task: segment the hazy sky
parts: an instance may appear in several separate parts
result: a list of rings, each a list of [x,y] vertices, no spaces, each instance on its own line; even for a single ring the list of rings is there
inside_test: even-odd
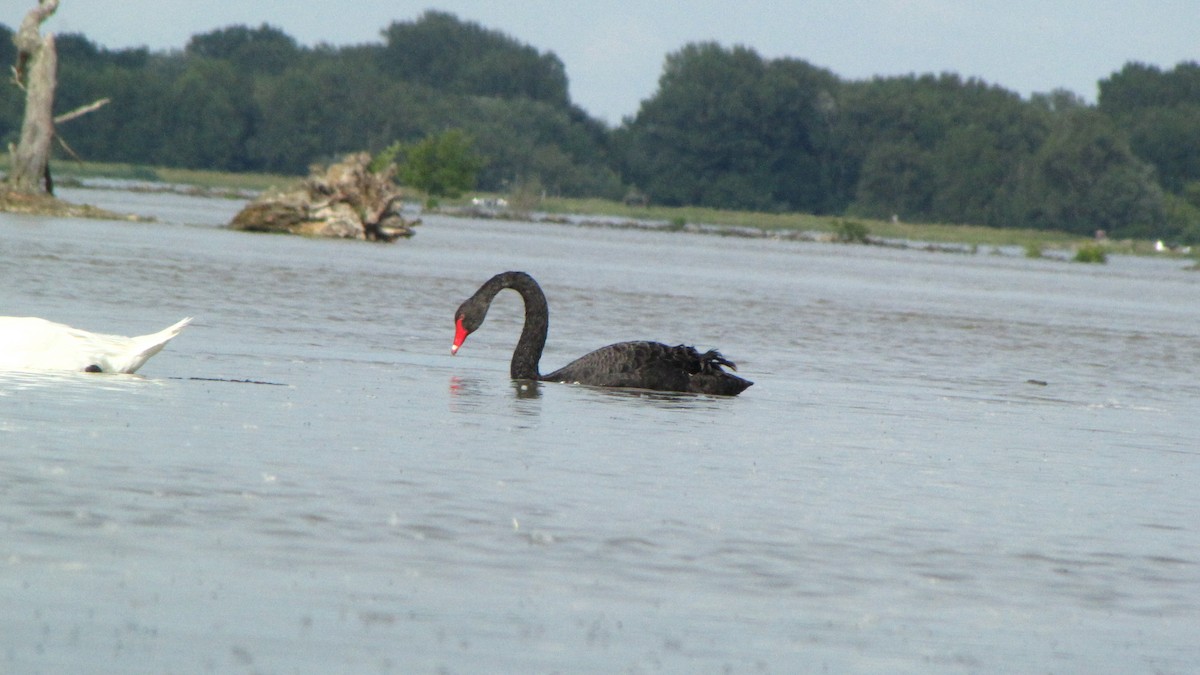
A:
[[[726,46],[745,45],[766,57],[795,57],[828,69],[847,80],[882,75],[952,72],[979,78],[1025,95],[1064,87],[1094,102],[1097,82],[1133,60],[1170,68],[1180,61],[1200,60],[1200,0],[840,0],[834,3],[799,0],[658,0],[345,0],[60,0],[59,12],[46,26],[55,32],[79,32],[103,47],[149,46],[152,50],[181,49],[192,35],[235,24],[255,27],[268,22],[306,45],[380,43],[380,31],[394,21],[410,21],[432,7],[507,34],[542,51],[552,51],[565,63],[572,100],[594,115],[614,125],[636,112],[641,101],[654,93],[665,56],[691,42],[713,40]],[[0,22],[15,28],[36,0],[0,0]]]

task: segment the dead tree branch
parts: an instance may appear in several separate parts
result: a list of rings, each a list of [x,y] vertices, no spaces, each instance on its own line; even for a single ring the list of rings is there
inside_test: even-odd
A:
[[[102,107],[110,102],[110,98],[103,98],[65,113],[56,116],[53,120],[56,125],[58,125],[77,118],[94,111]]]

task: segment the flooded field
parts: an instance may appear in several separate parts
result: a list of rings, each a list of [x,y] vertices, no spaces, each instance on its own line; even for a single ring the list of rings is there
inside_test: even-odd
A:
[[[90,330],[131,335],[156,331],[188,315],[197,320],[135,376],[0,374],[0,672],[451,672],[1146,672],[1185,673],[1200,664],[1200,454],[1195,421],[1200,405],[1200,276],[1180,261],[1119,257],[1100,267],[1012,256],[966,255],[428,216],[412,240],[386,245],[238,233],[221,229],[240,202],[88,190],[66,198],[161,217],[154,224],[54,219],[0,214],[0,314],[40,316]],[[755,385],[737,398],[641,394],[556,384],[523,389],[508,379],[508,361],[522,322],[519,296],[504,292],[459,356],[450,357],[454,308],[492,274],[511,269],[531,272],[548,295],[551,317],[543,373],[610,342],[641,338],[720,349]]]

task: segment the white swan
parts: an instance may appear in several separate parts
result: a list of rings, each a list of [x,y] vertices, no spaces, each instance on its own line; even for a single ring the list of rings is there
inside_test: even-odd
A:
[[[133,373],[191,322],[190,316],[159,332],[142,336],[130,337],[93,333],[34,317],[0,317],[0,370],[38,371],[43,370],[118,373]]]

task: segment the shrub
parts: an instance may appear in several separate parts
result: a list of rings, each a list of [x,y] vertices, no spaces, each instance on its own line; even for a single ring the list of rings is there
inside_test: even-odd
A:
[[[863,222],[847,219],[841,219],[834,223],[834,232],[836,240],[843,243],[868,243],[869,233],[869,229]]]
[[[1097,263],[1102,264],[1107,262],[1107,254],[1103,246],[1096,244],[1084,244],[1077,249],[1074,258],[1074,262],[1089,263]]]

